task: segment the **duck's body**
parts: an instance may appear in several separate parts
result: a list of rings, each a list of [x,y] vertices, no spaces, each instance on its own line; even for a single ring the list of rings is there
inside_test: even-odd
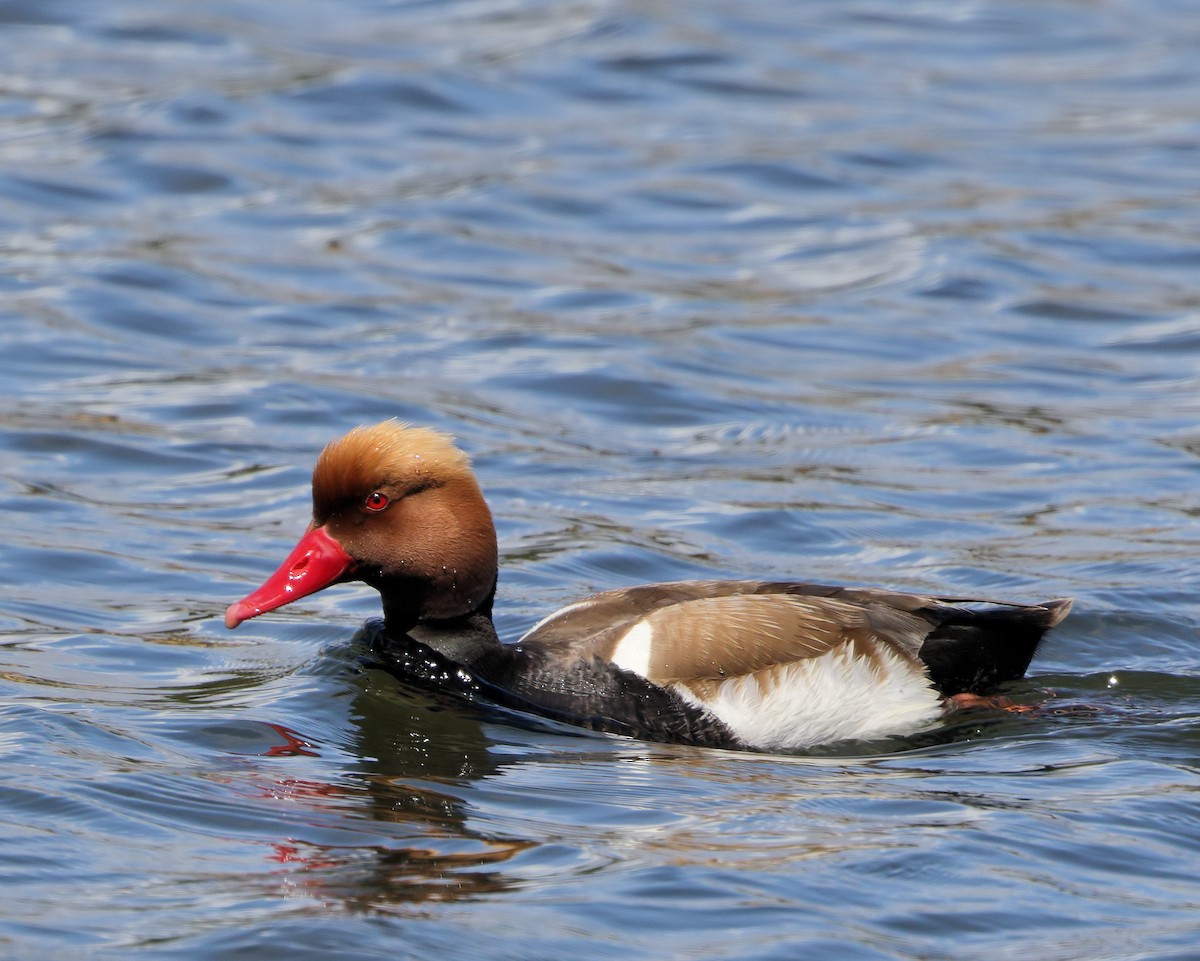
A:
[[[985,693],[1023,675],[1043,634],[1067,616],[1070,600],[1025,606],[937,598],[880,590],[765,581],[693,581],[648,585],[601,593],[560,609],[511,645],[501,644],[490,617],[497,569],[494,526],[466,459],[444,435],[389,422],[351,432],[325,449],[314,472],[314,520],[304,538],[272,578],[225,614],[228,627],[341,580],[361,579],[381,590],[386,624],[379,654],[395,672],[479,695],[505,706],[596,730],[663,741],[766,750],[797,749],[835,741],[911,733],[936,722],[952,697]]]

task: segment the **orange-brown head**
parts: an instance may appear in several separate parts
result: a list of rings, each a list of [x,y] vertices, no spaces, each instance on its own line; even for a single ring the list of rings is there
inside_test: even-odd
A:
[[[325,447],[313,471],[313,520],[304,536],[278,570],[260,588],[227,609],[225,621],[228,628],[335,583],[359,579],[381,591],[388,628],[405,631],[419,621],[453,618],[489,607],[497,572],[497,543],[492,519],[468,460],[447,435],[390,421],[359,427]]]

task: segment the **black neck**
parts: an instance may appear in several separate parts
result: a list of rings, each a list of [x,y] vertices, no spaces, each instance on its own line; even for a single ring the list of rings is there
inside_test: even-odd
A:
[[[426,581],[414,578],[404,579],[394,577],[384,583],[369,582],[380,591],[383,607],[385,628],[390,637],[399,638],[408,635],[456,660],[450,650],[465,646],[466,650],[472,649],[473,642],[486,648],[500,646],[491,617],[496,589],[495,578],[486,597],[468,614],[447,618],[432,618],[425,615],[428,585]]]
[[[431,648],[449,660],[468,667],[479,666],[504,650],[489,613],[478,611],[464,617],[441,620],[424,620],[404,632],[417,641]],[[387,625],[388,632],[392,633],[391,624]]]

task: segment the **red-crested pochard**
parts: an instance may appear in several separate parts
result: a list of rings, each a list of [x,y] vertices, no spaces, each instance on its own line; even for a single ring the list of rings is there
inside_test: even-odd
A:
[[[229,628],[338,582],[360,579],[381,592],[384,614],[382,654],[389,669],[508,707],[596,730],[662,741],[763,750],[799,749],[829,742],[912,733],[931,725],[951,706],[1023,675],[1043,634],[1068,615],[1070,599],[1023,605],[921,596],[885,590],[746,580],[673,582],[611,590],[576,602],[543,619],[514,644],[501,644],[490,616],[497,579],[497,543],[492,518],[466,456],[442,433],[389,421],[355,429],[323,449],[312,474],[313,520],[293,552],[261,587],[228,608],[224,621]]]

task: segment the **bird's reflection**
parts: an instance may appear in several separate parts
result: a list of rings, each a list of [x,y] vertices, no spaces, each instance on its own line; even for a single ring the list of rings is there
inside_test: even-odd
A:
[[[536,828],[523,838],[507,816],[501,833],[491,812],[479,809],[491,792],[478,789],[481,781],[498,781],[517,764],[553,761],[570,764],[579,757],[572,751],[540,750],[541,734],[522,750],[520,726],[544,730],[538,719],[520,717],[453,693],[384,671],[372,653],[382,629],[377,622],[367,624],[337,656],[342,664],[329,680],[339,692],[348,692],[345,713],[328,733],[329,743],[319,744],[307,726],[303,734],[283,724],[269,725],[270,743],[255,750],[260,757],[295,758],[327,773],[328,780],[272,778],[257,788],[303,808],[289,811],[285,836],[274,839],[270,856],[290,892],[358,911],[395,909],[407,904],[472,898],[511,890],[523,884],[522,867],[513,862],[542,843]],[[951,744],[1019,732],[1034,723],[1035,712],[996,711],[967,712],[924,734],[878,742],[835,745],[796,758],[816,755],[829,762],[842,758],[860,767],[875,757],[889,758],[939,749]],[[696,749],[647,749],[636,746],[638,759],[652,763],[660,757],[694,762]],[[722,752],[706,755],[718,771],[727,772],[735,759]],[[496,720],[510,733],[502,743],[488,734]],[[1047,694],[1031,687],[1022,695],[1037,705]],[[331,757],[340,751],[349,759],[339,766]],[[607,756],[615,744],[594,742]],[[560,726],[547,723],[547,728],[561,737]],[[744,775],[749,760],[735,768]],[[628,758],[623,746],[615,755]]]
[[[370,653],[380,640],[378,623],[369,623],[355,635],[350,647],[358,666],[338,679],[350,688],[348,718],[353,740],[346,748],[357,760],[331,783],[294,778],[273,780],[269,789],[274,796],[307,804],[318,827],[309,837],[285,837],[273,842],[270,859],[281,867],[290,891],[337,902],[352,910],[371,910],[404,903],[452,900],[505,891],[517,881],[505,873],[503,865],[538,842],[523,838],[501,837],[477,826],[468,798],[471,784],[496,775],[514,759],[499,760],[485,729],[489,709],[435,689],[415,686],[384,672]],[[320,746],[283,724],[272,723],[271,743],[256,752],[264,757],[319,757]]]

